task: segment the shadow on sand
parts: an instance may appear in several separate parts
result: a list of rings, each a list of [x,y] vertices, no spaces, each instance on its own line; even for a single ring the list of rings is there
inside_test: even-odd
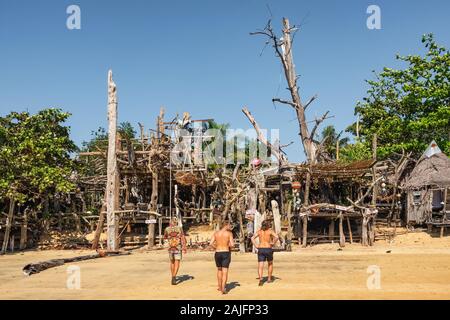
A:
[[[226,288],[228,292],[229,292],[237,287],[241,286],[240,285],[239,282],[233,281],[235,282],[231,282],[226,285]]]
[[[189,275],[182,275],[177,277],[177,284],[178,284],[182,283],[186,281],[193,280],[194,278],[193,276]]]

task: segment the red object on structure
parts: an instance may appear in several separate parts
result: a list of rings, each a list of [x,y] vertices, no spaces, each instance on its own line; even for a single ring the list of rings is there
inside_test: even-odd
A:
[[[301,189],[301,183],[297,181],[293,181],[295,182],[292,182],[292,188],[295,189]]]
[[[256,167],[260,165],[261,165],[261,160],[257,158],[256,158],[252,160],[252,165]]]

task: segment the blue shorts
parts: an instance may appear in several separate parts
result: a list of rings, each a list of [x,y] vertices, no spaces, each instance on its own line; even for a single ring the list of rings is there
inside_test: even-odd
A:
[[[266,261],[271,262],[273,261],[273,249],[271,248],[259,248],[258,251],[258,262],[262,262]]]
[[[231,252],[216,252],[215,255],[215,259],[216,267],[219,268],[229,268],[229,266],[231,262]]]

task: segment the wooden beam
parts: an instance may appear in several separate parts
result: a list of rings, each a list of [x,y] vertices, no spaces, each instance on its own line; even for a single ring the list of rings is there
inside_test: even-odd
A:
[[[4,235],[4,238],[1,251],[1,254],[5,254],[7,249],[10,233],[13,218],[15,206],[15,199],[11,197],[10,200],[9,210],[6,222],[6,227]]]
[[[302,241],[302,245],[305,249],[307,246],[307,237],[308,229],[307,227],[308,219],[306,215],[304,217],[303,215],[302,223],[303,229],[302,234],[303,238]]]
[[[28,218],[28,214],[27,210],[24,210],[23,219],[23,221],[21,227],[20,248],[19,246],[20,250],[24,250],[26,248],[27,244],[27,236]]]
[[[335,221],[333,217],[330,221],[329,228],[328,232],[329,240],[333,241],[334,240],[335,232]]]
[[[345,247],[345,236],[343,226],[343,217],[342,212],[339,216],[339,236],[340,238],[339,243],[340,247]]]
[[[373,166],[372,169],[373,188],[372,191],[372,205],[375,206],[376,206],[376,202],[378,193],[378,189],[376,183],[376,174],[377,172],[375,166]],[[376,162],[377,160],[377,134],[374,134],[373,137],[372,143],[373,161]]]
[[[117,121],[117,103],[116,86],[112,78],[112,71],[109,69],[108,76],[108,147],[107,170],[106,200],[107,220],[107,246],[108,250],[117,250],[118,247],[116,238],[117,230],[116,218],[114,213],[116,201],[116,190],[119,186],[116,185],[117,163],[116,155]]]
[[[347,226],[349,234],[350,245],[351,244],[353,243],[353,238],[351,226],[350,220],[348,216],[346,218],[347,222]]]

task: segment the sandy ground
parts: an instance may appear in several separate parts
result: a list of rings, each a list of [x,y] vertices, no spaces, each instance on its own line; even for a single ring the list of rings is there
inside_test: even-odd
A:
[[[216,292],[215,268],[211,252],[190,252],[184,257],[179,275],[184,281],[174,287],[169,284],[168,257],[165,250],[151,251],[134,251],[130,256],[111,257],[80,262],[75,265],[80,267],[81,277],[81,289],[68,289],[66,283],[68,276],[67,269],[70,265],[56,267],[28,277],[23,275],[21,268],[28,263],[50,259],[88,254],[90,251],[29,251],[0,257],[0,299],[253,299],[450,299],[450,236],[440,239],[421,233],[413,233],[398,236],[393,243],[377,242],[374,247],[364,248],[358,244],[348,245],[340,251],[337,244],[318,245],[307,249],[296,248],[293,252],[280,252],[275,254],[275,282],[258,288],[256,276],[256,257],[252,254],[233,253],[229,279],[231,292],[225,297]],[[381,273],[381,289],[369,290],[367,286],[368,273],[367,268],[372,265],[379,266]]]

